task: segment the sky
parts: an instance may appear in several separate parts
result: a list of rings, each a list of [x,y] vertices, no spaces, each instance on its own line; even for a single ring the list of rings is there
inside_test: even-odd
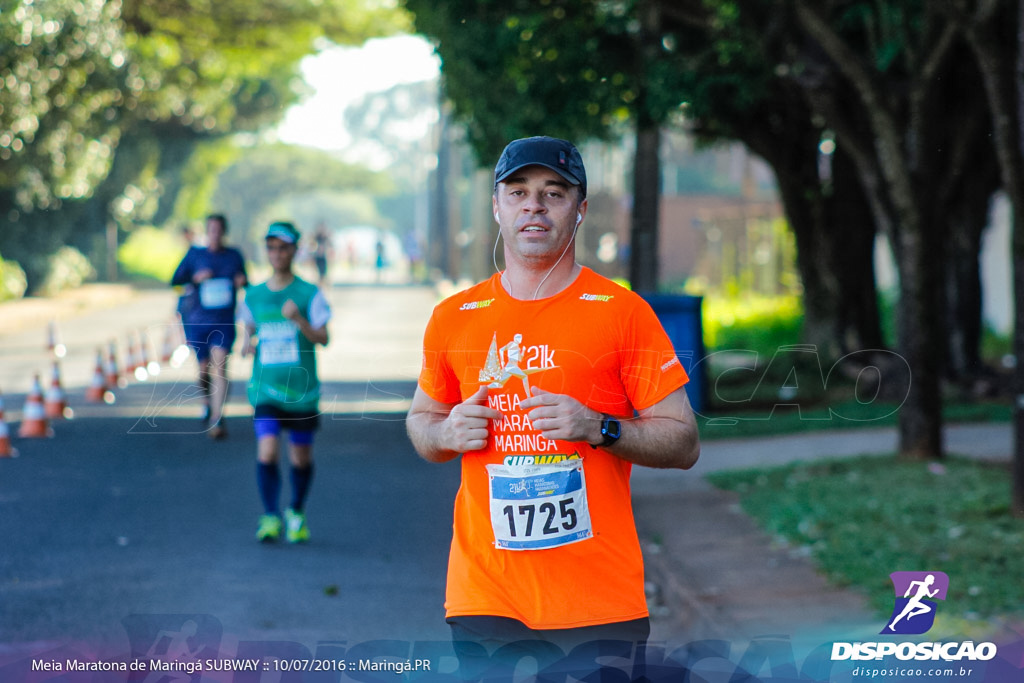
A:
[[[351,146],[352,140],[344,128],[343,113],[346,106],[369,93],[383,91],[401,83],[411,83],[438,77],[441,64],[429,43],[422,37],[405,35],[371,40],[359,47],[333,47],[304,59],[301,65],[302,73],[313,94],[289,109],[277,130],[278,137],[281,142],[341,151]]]

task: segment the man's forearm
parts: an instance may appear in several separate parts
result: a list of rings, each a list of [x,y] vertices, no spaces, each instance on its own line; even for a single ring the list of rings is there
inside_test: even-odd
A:
[[[425,460],[429,462],[440,463],[447,462],[457,457],[459,453],[441,446],[443,423],[446,416],[428,411],[421,412],[410,412],[406,420],[407,433],[417,453]]]
[[[656,468],[671,468],[688,469],[696,463],[700,452],[699,438],[695,416],[684,388],[679,388],[654,405],[640,411],[635,418],[621,420],[621,438],[608,449],[610,453],[636,464]]]
[[[618,441],[606,449],[612,454],[635,464],[655,468],[672,468],[687,469],[693,466],[699,457],[700,449],[696,426],[693,422],[669,417],[654,415],[620,420],[622,434]]]

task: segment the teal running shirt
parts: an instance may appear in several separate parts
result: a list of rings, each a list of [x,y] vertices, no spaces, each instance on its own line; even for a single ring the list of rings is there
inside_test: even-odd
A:
[[[315,345],[302,334],[297,325],[285,318],[280,309],[290,298],[314,328],[322,327],[330,318],[330,309],[324,296],[315,285],[296,277],[291,284],[279,291],[271,290],[266,283],[249,287],[239,311],[239,318],[246,324],[254,327],[258,340],[251,378],[248,385],[248,398],[252,405],[273,405],[290,412],[317,412],[319,404],[320,387],[315,356]]]

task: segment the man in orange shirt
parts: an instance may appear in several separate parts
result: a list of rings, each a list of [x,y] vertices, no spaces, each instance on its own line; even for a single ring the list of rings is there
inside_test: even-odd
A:
[[[644,643],[649,633],[641,554],[630,503],[629,478],[632,464],[664,468],[690,468],[700,453],[695,419],[683,386],[688,378],[656,316],[640,297],[575,262],[575,232],[587,213],[585,168],[576,147],[563,140],[537,136],[511,142],[502,154],[495,169],[494,214],[504,241],[505,271],[437,305],[425,334],[423,367],[406,425],[416,451],[429,462],[447,462],[461,455],[462,483],[456,499],[445,612],[464,671],[498,652],[513,663],[525,653],[543,660],[555,646],[564,652],[597,639]]]

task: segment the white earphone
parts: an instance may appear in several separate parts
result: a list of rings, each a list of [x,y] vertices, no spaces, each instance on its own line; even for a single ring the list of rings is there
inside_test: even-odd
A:
[[[499,220],[499,216],[497,212],[494,213],[494,218],[496,222],[500,222]]]

